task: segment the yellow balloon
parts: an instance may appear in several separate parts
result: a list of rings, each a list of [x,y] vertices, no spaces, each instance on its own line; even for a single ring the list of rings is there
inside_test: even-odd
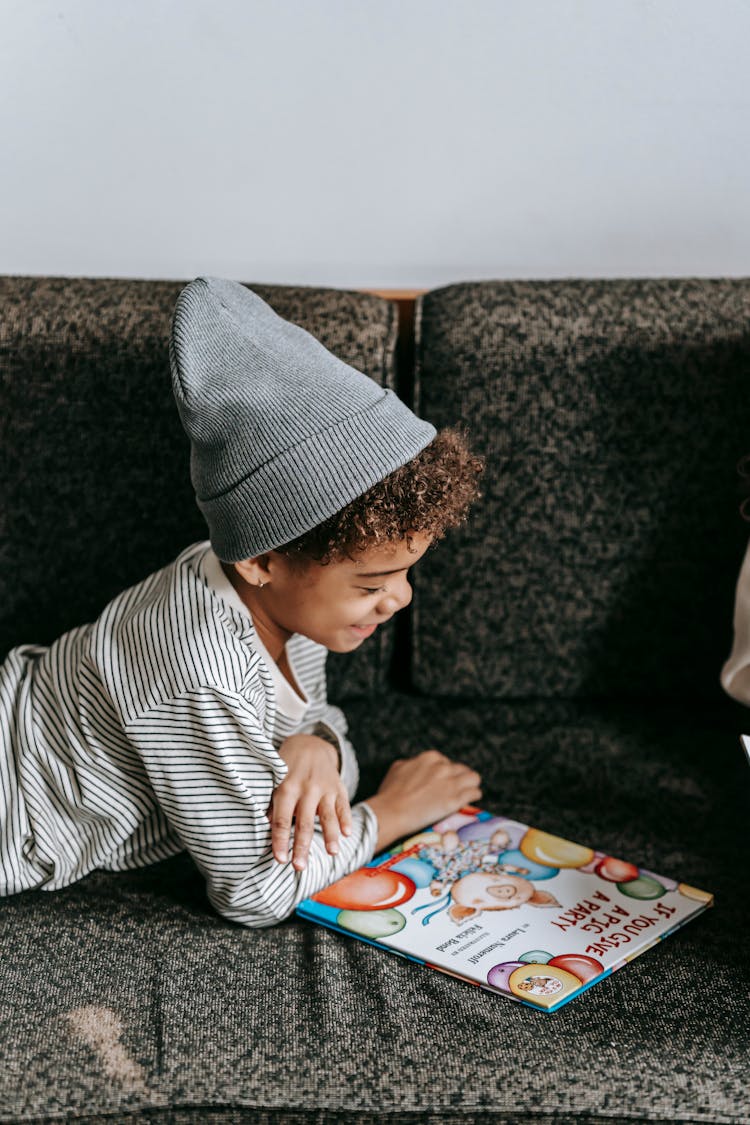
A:
[[[682,895],[698,902],[713,903],[713,896],[712,894],[683,883],[678,885],[678,890]]]
[[[582,981],[573,974],[565,970],[545,964],[527,964],[514,970],[509,977],[508,984],[511,992],[519,998],[543,1008],[548,1008],[582,987]]]
[[[418,844],[438,844],[442,837],[439,833],[428,831],[423,831],[405,840],[401,846],[401,850],[406,850],[411,847]]]
[[[549,834],[531,827],[525,834],[520,843],[520,850],[529,859],[547,866],[559,868],[579,868],[587,865],[594,857],[594,851],[589,848]]]

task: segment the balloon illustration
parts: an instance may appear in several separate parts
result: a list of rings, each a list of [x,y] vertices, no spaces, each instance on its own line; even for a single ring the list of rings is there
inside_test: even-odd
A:
[[[595,978],[604,972],[604,966],[595,958],[581,954],[565,954],[556,956],[549,960],[548,964],[573,974],[582,983]]]
[[[416,886],[413,880],[403,873],[376,867],[365,867],[346,876],[342,879],[312,896],[315,901],[344,910],[373,911],[392,908],[409,900],[415,894]]]
[[[509,990],[509,978],[512,973],[520,967],[524,967],[524,963],[520,961],[513,961],[498,964],[494,966],[488,971],[487,978],[487,982],[493,987],[502,990]]]
[[[493,817],[487,819],[477,820],[458,829],[458,835],[462,844],[467,842],[489,840],[496,830],[501,829],[506,832],[509,838],[508,847],[514,849],[518,847],[524,829],[506,818],[498,817]]]
[[[450,815],[433,825],[435,831],[442,834],[450,830],[456,831],[465,826],[475,824],[477,820],[476,816],[471,814],[463,813],[459,811]]]
[[[519,961],[525,963],[545,964],[551,961],[552,955],[545,951],[537,950],[533,950],[520,955]]]
[[[634,864],[623,861],[610,856],[606,856],[598,862],[595,869],[596,873],[604,879],[614,883],[624,883],[638,878],[639,870]]]
[[[656,874],[645,869],[640,869],[640,875],[647,876],[661,883],[667,891],[674,891],[678,889],[678,885],[677,881],[666,876]]]
[[[606,857],[604,853],[598,851],[594,851],[592,858],[588,863],[582,866],[579,870],[588,874],[595,874],[598,864]]]
[[[436,874],[436,871],[432,864],[424,860],[409,856],[391,866],[391,870],[402,873],[412,880],[416,886],[421,888],[429,886]]]
[[[527,858],[549,867],[566,868],[579,868],[589,863],[594,855],[593,849],[588,848],[530,827],[520,842],[520,850]]]
[[[602,974],[604,970],[602,963],[588,955],[573,953],[553,956],[543,951],[529,951],[520,956],[519,961],[502,963],[490,969],[487,979],[489,985],[502,990],[508,990],[520,998],[529,1000],[530,996],[548,997],[556,1001]]]
[[[380,911],[344,910],[340,911],[336,920],[338,925],[347,930],[362,937],[372,939],[378,939],[391,936],[399,932],[406,924],[406,917],[394,908]]]
[[[616,884],[621,893],[629,897],[640,900],[650,900],[662,897],[666,892],[665,887],[653,877],[645,874],[640,874],[635,880]]]
[[[432,831],[423,831],[405,840],[400,847],[394,847],[393,851],[404,851],[416,845],[426,845],[439,844],[441,839],[440,833]]]
[[[550,964],[526,964],[515,969],[508,978],[508,986],[513,995],[528,1001],[533,997],[539,1001],[541,997],[557,1002],[565,995],[581,988],[582,981],[576,975]]]
[[[543,865],[531,859],[520,850],[511,850],[500,853],[500,862],[519,868],[519,874],[523,873],[523,877],[533,881],[537,881],[552,878],[559,874],[559,868]]]
[[[687,884],[682,883],[677,886],[679,893],[690,899],[700,902],[709,903],[713,902],[713,895],[709,893],[693,887]]]

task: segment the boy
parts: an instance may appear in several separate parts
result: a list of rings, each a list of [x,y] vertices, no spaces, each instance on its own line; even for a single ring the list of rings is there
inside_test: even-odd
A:
[[[391,842],[481,797],[478,774],[432,750],[393,765],[375,796],[349,809],[359,777],[343,714],[325,700],[325,652],[351,651],[411,598],[407,571],[445,530],[464,519],[482,465],[452,430],[437,434],[393,395],[333,356],[313,336],[276,315],[258,296],[235,282],[200,278],[182,290],[173,317],[170,354],[174,395],[191,447],[191,476],[211,541],[191,546],[171,564],[115,598],[94,623],[68,632],[50,647],[20,646],[0,666],[0,894],[63,887],[98,867],[116,870],[142,866],[187,849],[206,879],[209,900],[223,916],[248,926],[269,925],[289,915],[300,900],[365,863]],[[294,821],[294,852],[291,863],[286,849]]]

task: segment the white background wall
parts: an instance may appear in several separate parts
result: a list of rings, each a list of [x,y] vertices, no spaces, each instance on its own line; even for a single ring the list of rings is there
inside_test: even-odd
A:
[[[54,0],[0,0],[1,159],[0,273],[184,278],[206,271],[254,281],[351,286],[429,287],[467,278],[750,274],[749,0]]]

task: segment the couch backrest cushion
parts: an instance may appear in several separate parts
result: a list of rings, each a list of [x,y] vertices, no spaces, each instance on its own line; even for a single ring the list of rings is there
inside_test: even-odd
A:
[[[0,656],[19,642],[48,643],[68,628],[92,619],[113,595],[173,559],[184,546],[208,535],[189,481],[189,451],[172,398],[167,353],[170,315],[182,283],[175,282],[5,277],[0,279],[0,451]],[[252,285],[279,313],[314,333],[333,353],[383,384],[393,386],[397,320],[396,306],[374,295],[330,289]],[[392,633],[386,629],[349,657],[332,657],[329,663],[331,697],[369,693],[382,687],[390,657]]]
[[[421,562],[415,577],[413,680],[419,690],[450,695],[679,697],[718,696],[718,670],[729,649],[734,583],[749,529],[738,516],[736,464],[750,449],[750,281],[737,279],[461,283],[427,293],[416,303],[417,410],[439,427],[463,420],[478,451],[488,457],[483,496],[466,528],[454,532]]]

